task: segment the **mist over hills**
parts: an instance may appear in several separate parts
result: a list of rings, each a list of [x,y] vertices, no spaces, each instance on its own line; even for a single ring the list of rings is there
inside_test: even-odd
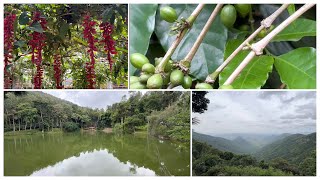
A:
[[[316,151],[316,133],[306,134],[291,134],[287,133],[275,135],[240,134],[224,134],[223,137],[219,137],[193,132],[193,139],[194,139],[200,142],[206,143],[219,150],[224,151],[231,152],[237,154],[250,154],[258,160],[272,161],[274,159],[281,158],[286,160],[290,163],[294,164],[299,165],[302,161],[311,156],[312,153]],[[228,137],[229,139],[225,138]]]
[[[212,136],[217,137],[221,137],[226,139],[233,140],[240,137],[251,143],[251,144],[260,148],[275,141],[279,140],[288,136],[293,135],[290,133],[272,134],[267,134],[249,133],[227,133],[225,134],[209,134]]]

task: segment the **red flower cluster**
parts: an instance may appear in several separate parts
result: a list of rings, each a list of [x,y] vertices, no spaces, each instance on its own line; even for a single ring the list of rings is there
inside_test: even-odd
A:
[[[8,14],[4,19],[4,88],[10,88],[12,83],[12,81],[10,78],[11,75],[10,74],[7,70],[8,65],[11,63],[10,59],[13,58],[12,53],[13,49],[14,35],[14,22],[16,18],[16,15],[14,14]]]
[[[54,73],[55,71],[54,75],[56,82],[56,87],[57,89],[61,89],[64,87],[61,84],[61,72],[62,74],[61,65],[61,56],[59,54],[55,54],[54,57],[54,65],[53,63],[54,69]]]
[[[34,89],[40,89],[41,87],[42,82],[43,68],[41,66],[37,66],[37,70],[36,74],[33,79],[34,87]]]
[[[96,29],[95,31],[94,27],[96,24],[96,22],[90,20],[90,16],[88,15],[87,14],[84,18],[83,27],[84,25],[84,30],[83,32],[84,38],[88,40],[88,44],[89,48],[87,52],[89,53],[92,65],[93,64],[95,64],[94,55],[94,51],[97,51],[97,49],[94,44],[97,42],[93,35],[96,34]]]
[[[111,58],[111,54],[117,54],[115,47],[116,42],[113,39],[111,35],[112,35],[113,29],[114,28],[113,25],[108,22],[104,22],[106,23],[101,23],[99,26],[102,31],[103,35],[103,39],[99,42],[104,43],[104,47],[107,54],[107,58],[109,62],[110,69],[112,72],[112,68],[113,62]]]
[[[85,71],[86,69],[86,77],[88,84],[88,88],[90,89],[94,89],[95,87],[94,88],[95,82],[95,74],[94,65],[90,62],[86,62]]]
[[[37,67],[37,73],[34,78],[34,88],[37,89],[41,89],[42,79],[43,70],[41,66],[42,64],[42,50],[45,45],[45,41],[46,37],[44,33],[40,33],[35,31],[29,36],[31,36],[31,40],[29,42],[30,47],[31,45],[32,51],[32,63],[36,65]],[[43,17],[41,17],[41,13],[39,12],[35,12],[32,19],[31,25],[35,23],[39,23],[44,31],[45,30],[48,28],[46,26],[47,22],[45,18]]]
[[[90,59],[91,60],[90,63],[86,63],[86,76],[88,84],[88,88],[91,89],[93,89],[95,84],[95,73],[94,68],[95,62],[94,55],[94,51],[97,51],[97,47],[96,49],[95,44],[97,41],[94,37],[94,34],[96,34],[96,29],[95,31],[94,27],[96,24],[96,22],[90,20],[90,16],[88,15],[87,14],[84,18],[83,27],[84,25],[84,30],[83,32],[84,38],[88,40],[88,46],[89,48],[87,52],[89,53]]]

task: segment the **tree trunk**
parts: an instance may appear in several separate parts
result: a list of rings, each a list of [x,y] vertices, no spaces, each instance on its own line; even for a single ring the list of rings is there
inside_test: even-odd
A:
[[[60,128],[62,131],[62,123],[60,118]]]
[[[25,124],[25,131],[27,128],[27,121]]]
[[[40,114],[42,122],[42,132],[44,132],[44,122],[42,114],[42,111],[40,109]]]
[[[19,130],[18,128],[19,132],[21,129],[21,125],[20,118],[18,122],[19,122]]]
[[[14,133],[16,128],[15,127],[15,121],[14,117],[12,118],[13,124],[13,131]]]
[[[32,123],[30,123],[30,130],[32,130]]]

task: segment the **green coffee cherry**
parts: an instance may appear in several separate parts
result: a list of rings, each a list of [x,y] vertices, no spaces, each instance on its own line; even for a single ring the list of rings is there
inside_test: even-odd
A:
[[[242,31],[249,31],[250,27],[249,25],[244,24],[240,26],[239,25],[239,30]]]
[[[161,88],[163,84],[163,80],[160,74],[156,74],[152,75],[148,80],[147,83],[147,87],[150,89],[159,89]]]
[[[160,10],[160,15],[161,19],[162,19],[170,23],[171,23],[175,22],[178,18],[177,14],[176,13],[175,9],[173,9],[173,8],[169,6],[164,6],[166,7],[162,7]]]
[[[177,86],[182,84],[184,80],[184,75],[182,71],[177,69],[173,71],[172,70],[170,77],[170,81],[172,85]]]
[[[166,72],[170,72],[172,70],[173,66],[173,61],[171,60],[169,60],[166,65],[164,71]],[[155,58],[155,66],[158,66],[162,60],[164,58],[161,57],[159,58]]]
[[[170,76],[171,72],[167,73],[166,73],[163,79],[163,85],[168,85],[168,84],[170,81]]]
[[[144,74],[141,74],[139,78],[139,82],[146,84],[148,80],[152,75],[151,74],[147,74],[143,73]]]
[[[192,85],[192,78],[191,77],[187,75],[188,76],[184,76],[184,80],[182,86],[184,89],[190,89],[190,88]]]
[[[146,89],[146,85],[141,83],[142,82],[136,82],[131,84],[130,85],[130,89]]]
[[[139,82],[139,77],[135,76],[130,76],[130,84],[132,84],[136,82]]]
[[[267,34],[267,33],[266,29],[262,29],[258,34],[257,36],[260,38],[264,38]]]
[[[251,10],[251,5],[249,4],[235,4],[235,7],[237,11],[240,15],[242,18],[246,17],[249,13]]]
[[[221,22],[228,28],[234,27],[233,26],[235,22],[237,17],[237,13],[235,7],[232,5],[225,5],[222,9],[220,15]]]
[[[151,63],[147,63],[142,66],[142,71],[146,73],[153,74],[154,74],[155,70],[155,69],[154,65],[150,64]]]
[[[206,83],[197,83],[195,87],[195,89],[213,89],[213,88],[210,84]]]
[[[147,57],[142,54],[138,53],[134,53],[130,55],[130,61],[133,66],[138,69],[142,69],[142,66],[147,63],[149,63],[149,61]]]

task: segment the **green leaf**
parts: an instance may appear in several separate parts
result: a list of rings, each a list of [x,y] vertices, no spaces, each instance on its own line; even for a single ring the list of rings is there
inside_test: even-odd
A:
[[[27,12],[25,12],[21,13],[21,15],[19,17],[19,24],[21,25],[25,25],[29,23],[29,19],[30,20],[28,15]]]
[[[218,15],[211,26],[203,41],[193,59],[191,65],[190,71],[191,75],[197,78],[197,79],[204,80],[208,74],[212,73],[223,61],[223,57],[225,46],[227,39],[227,29],[222,24],[220,20],[220,16]],[[200,33],[212,12],[215,6],[216,5],[205,5],[204,9],[201,12],[194,23],[191,30],[185,36],[178,47],[172,57],[173,61],[179,61],[185,58],[185,57],[190,50]],[[170,35],[170,28],[171,24],[161,19],[158,12],[156,18],[156,25],[155,30],[157,37],[158,37],[163,48],[167,51],[173,42],[177,37]],[[197,5],[195,4],[171,4],[170,6],[175,9],[180,19],[181,17],[188,18],[193,11]],[[167,5],[161,5],[158,10],[162,7]]]
[[[66,35],[67,34],[69,29],[69,25],[65,22],[63,21],[59,29],[59,36],[63,39]]]
[[[37,22],[35,22],[28,27],[26,28],[32,31],[39,32],[39,33],[43,33],[43,30],[41,24]]]
[[[115,18],[115,14],[114,12],[111,16],[110,21],[111,24],[114,24]]]
[[[10,71],[12,66],[14,65],[12,64],[8,64],[6,67],[6,71]]]
[[[102,21],[105,22],[110,21],[108,20],[112,17],[111,16],[114,12],[113,8],[109,8],[105,10],[104,10],[102,14]]]
[[[291,15],[296,11],[295,6],[294,4],[290,4],[287,9],[289,14],[290,15]]]
[[[130,45],[129,50],[130,54],[133,53],[140,53],[145,55],[148,49],[150,38],[154,30],[155,22],[155,17],[157,6],[158,5],[152,4],[132,4],[129,6],[130,10],[130,25],[129,23],[130,34],[129,39],[130,37]],[[136,70],[130,63],[130,75],[133,75]]]
[[[316,21],[311,20],[307,19],[299,18],[282,31],[276,36],[271,40],[274,41],[297,41],[306,36],[316,36]]]
[[[119,13],[122,17],[122,19],[126,19],[124,18],[128,16],[123,12],[124,11],[120,8],[122,7],[117,7],[118,14]]]
[[[275,67],[279,74],[282,82],[286,84],[289,89],[316,89],[316,49],[309,47],[302,47],[304,48],[299,48],[282,55],[275,58]]]
[[[26,45],[26,41],[20,40],[14,42],[14,46],[20,47],[20,48]]]
[[[267,79],[269,74],[272,70],[274,61],[273,57],[269,56],[260,56],[258,57],[254,57],[251,62],[247,65],[237,78],[236,78],[232,84],[233,88],[238,89],[257,89],[264,85]],[[249,51],[241,51],[230,63],[223,71],[220,75],[219,85],[222,85],[238,66],[249,53]],[[243,42],[240,40],[229,40],[226,46],[225,57],[226,58]]]

